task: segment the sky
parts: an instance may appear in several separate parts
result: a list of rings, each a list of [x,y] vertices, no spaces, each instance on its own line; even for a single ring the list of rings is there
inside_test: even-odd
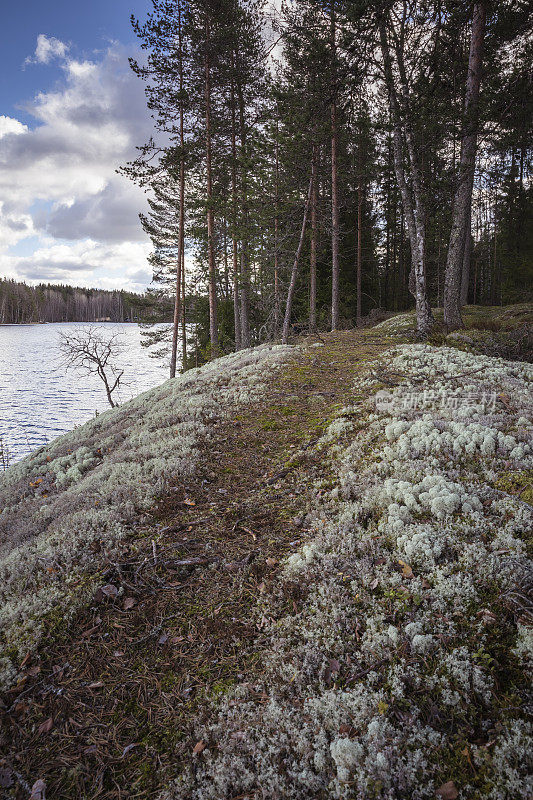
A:
[[[3,20],[0,79],[0,275],[32,283],[47,282],[141,291],[150,283],[151,276],[146,257],[151,249],[137,216],[146,207],[144,193],[124,177],[116,174],[116,169],[136,155],[135,147],[147,141],[153,129],[146,107],[142,82],[129,69],[128,57],[141,55],[129,19],[132,13],[143,20],[152,3],[148,0],[45,0],[27,0],[13,4]]]

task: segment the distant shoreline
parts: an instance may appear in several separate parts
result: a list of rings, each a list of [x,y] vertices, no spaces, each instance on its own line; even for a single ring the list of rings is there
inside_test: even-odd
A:
[[[139,325],[141,322],[128,320],[124,321],[100,320],[66,320],[61,321],[50,321],[34,322],[4,323],[0,323],[0,327],[29,326],[34,326],[54,324],[121,324],[119,325],[128,324],[132,324]],[[171,324],[170,320],[167,324]]]

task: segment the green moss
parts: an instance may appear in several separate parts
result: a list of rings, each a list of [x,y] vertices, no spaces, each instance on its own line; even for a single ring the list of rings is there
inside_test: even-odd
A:
[[[211,695],[215,698],[229,693],[236,683],[234,679],[228,678],[229,679],[216,681],[211,688]]]
[[[533,470],[525,470],[523,471],[514,471],[502,472],[494,484],[494,487],[509,494],[518,496],[522,500],[527,503],[533,505]]]

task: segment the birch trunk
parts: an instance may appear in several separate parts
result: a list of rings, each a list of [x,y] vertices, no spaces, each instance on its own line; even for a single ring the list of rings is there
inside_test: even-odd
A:
[[[459,165],[458,183],[454,199],[451,230],[446,267],[444,298],[444,321],[449,331],[462,327],[461,308],[461,295],[462,271],[465,255],[465,247],[469,215],[471,211],[472,195],[477,143],[479,100],[482,66],[482,60],[486,18],[486,8],[484,3],[477,2],[474,6],[464,109],[463,127]]]
[[[388,90],[391,118],[393,126],[393,151],[394,169],[402,203],[411,251],[411,271],[409,279],[409,288],[415,299],[416,307],[417,331],[426,336],[433,324],[433,319],[427,296],[425,265],[425,223],[421,193],[421,176],[415,147],[409,124],[405,125],[402,112],[396,90],[387,31],[387,17],[383,16],[380,22],[380,42],[384,68],[385,82]],[[410,172],[413,189],[408,186],[403,163],[403,149],[404,135],[408,145]]]
[[[278,122],[276,122],[275,168],[275,207],[274,230],[274,317],[275,337],[277,337],[280,325],[280,302],[279,279],[279,259],[278,252],[279,222],[278,218],[279,212],[279,156],[278,133]]]

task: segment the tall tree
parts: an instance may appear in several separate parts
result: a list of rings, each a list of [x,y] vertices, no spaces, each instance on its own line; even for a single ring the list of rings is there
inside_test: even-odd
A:
[[[179,134],[180,156],[179,181],[179,219],[175,298],[173,322],[173,333],[171,349],[170,370],[170,377],[174,378],[176,373],[178,337],[180,318],[180,295],[183,306],[185,302],[184,290],[182,295],[182,285],[184,281],[184,255],[185,233],[185,158],[184,99],[184,65],[183,42],[182,5],[181,0],[177,0],[178,28],[178,48],[179,52],[178,59],[179,85]],[[185,341],[185,324],[183,325],[183,336]]]
[[[416,145],[414,132],[413,105],[410,96],[405,58],[405,42],[408,10],[405,3],[399,23],[399,31],[396,30],[389,13],[383,13],[379,21],[379,36],[383,66],[383,73],[388,95],[393,131],[393,146],[395,174],[400,193],[410,241],[412,266],[409,287],[415,298],[418,331],[426,335],[433,325],[433,319],[427,293],[425,260],[426,250],[426,212],[424,204],[423,177],[420,155]],[[407,178],[404,157],[404,147],[407,151],[409,178]],[[392,37],[396,59],[394,68],[390,41]]]
[[[477,142],[479,97],[482,72],[482,60],[486,18],[486,2],[476,2],[474,6],[464,108],[463,128],[457,185],[453,206],[451,230],[446,267],[444,301],[444,321],[449,330],[462,327],[461,308],[461,295],[462,273],[469,265],[464,255],[468,253],[467,242],[471,234],[470,228],[472,196]]]
[[[205,137],[206,159],[206,199],[208,259],[209,271],[208,275],[210,343],[213,357],[218,351],[217,291],[217,276],[214,239],[215,235],[214,224],[213,191],[212,162],[211,94],[211,62],[212,58],[211,47],[211,24],[210,9],[206,3],[204,18],[205,42],[204,48],[205,90]]]
[[[293,300],[296,286],[296,280],[305,237],[311,199],[313,194],[314,176],[314,169],[312,169],[309,182],[309,186],[305,203],[301,229],[293,264],[287,298],[283,328],[282,343],[287,344],[289,335]],[[313,148],[312,163],[316,161],[315,148]]]
[[[331,306],[331,327],[334,332],[339,326],[339,284],[340,278],[339,255],[339,240],[340,234],[338,180],[338,152],[337,89],[337,32],[335,0],[331,0],[330,17],[331,76],[331,197],[332,219],[332,283]]]

